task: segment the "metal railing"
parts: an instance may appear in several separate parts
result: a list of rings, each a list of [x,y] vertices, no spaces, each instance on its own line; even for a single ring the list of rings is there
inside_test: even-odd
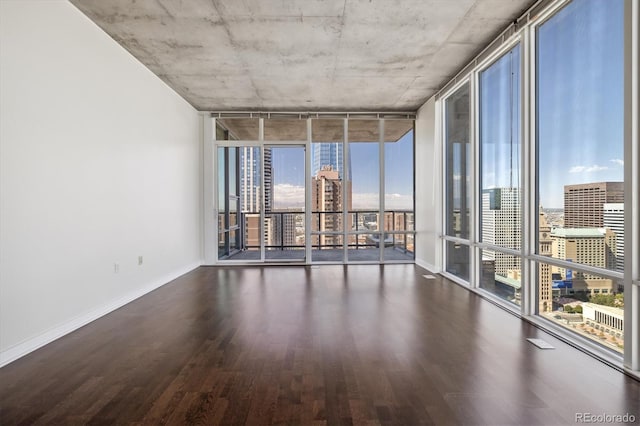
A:
[[[384,210],[386,230],[382,231],[378,229],[380,220],[378,211],[368,210],[349,210],[347,216],[347,227],[349,240],[346,244],[348,248],[360,249],[375,248],[382,244],[386,247],[390,247],[407,252],[413,253],[413,244],[408,244],[408,240],[414,235],[414,212],[410,210]],[[241,212],[239,222],[241,234],[241,250],[260,249],[260,230],[262,229],[265,239],[265,250],[300,250],[305,248],[305,211],[271,211],[264,214],[265,220],[264,229],[260,227],[260,212]],[[343,238],[343,211],[312,211],[311,245],[313,249],[342,248],[345,242],[335,241]],[[330,243],[320,243],[320,241],[331,239]]]

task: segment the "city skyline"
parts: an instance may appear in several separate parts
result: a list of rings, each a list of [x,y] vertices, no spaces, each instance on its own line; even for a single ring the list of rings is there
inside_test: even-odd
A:
[[[385,143],[385,210],[413,209],[413,131],[409,131],[396,142]],[[364,210],[377,210],[379,206],[379,148],[377,143],[367,143],[358,142],[350,144],[350,167],[349,174],[352,178],[353,209]],[[274,209],[295,208],[304,208],[304,184],[305,180],[304,159],[304,149],[282,148],[272,155],[274,205]],[[406,159],[411,159],[411,167],[407,167]]]

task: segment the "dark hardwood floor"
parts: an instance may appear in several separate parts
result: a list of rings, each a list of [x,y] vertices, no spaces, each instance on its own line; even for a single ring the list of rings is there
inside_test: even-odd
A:
[[[548,335],[464,289],[441,278],[429,280],[422,277],[426,272],[415,265],[356,266],[216,268],[202,267],[116,311],[0,369],[0,424],[29,424],[60,425],[77,424],[297,424],[308,425],[367,424],[412,425],[427,424],[528,425],[552,425],[575,424],[577,413],[620,415],[630,413],[640,420],[640,383]],[[528,337],[539,337],[554,345],[556,350],[541,350],[524,340]]]

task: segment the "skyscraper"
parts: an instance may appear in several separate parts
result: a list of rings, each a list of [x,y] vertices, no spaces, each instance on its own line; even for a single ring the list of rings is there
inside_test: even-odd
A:
[[[521,246],[521,221],[520,188],[491,188],[482,191],[482,242],[512,249],[519,250]],[[520,262],[518,257],[488,250],[483,250],[483,260],[495,260],[495,273],[504,277],[508,276],[510,271],[520,271]]]
[[[540,261],[538,269],[539,297],[539,312],[552,312],[552,269],[550,264],[541,262]],[[539,254],[543,256],[552,256],[553,239],[551,237],[551,227],[548,222],[545,213],[540,210],[539,215]]]
[[[343,190],[347,190],[347,210],[351,210],[351,181],[344,182],[340,177],[338,171],[333,169],[331,165],[325,165],[312,177],[312,192],[311,196],[312,200],[312,210],[314,213],[312,217],[312,230],[321,232],[342,231],[343,227],[342,213],[343,209]],[[320,235],[318,239],[320,246],[337,244],[341,241],[341,237],[328,235]]]
[[[262,187],[261,182],[263,180],[259,147],[241,147],[239,152],[240,158],[240,204],[239,208],[242,213],[244,230],[244,240],[242,244],[243,248],[260,246],[259,233],[260,225],[259,214],[261,206]],[[271,211],[273,195],[272,170],[272,150],[266,147],[263,151],[264,159],[264,204],[265,212]],[[273,233],[270,223],[273,218],[265,217],[264,240],[267,245],[271,244]]]
[[[616,235],[608,228],[554,228],[551,233],[553,258],[601,268],[615,269],[615,255],[614,251]],[[588,291],[596,293],[608,293],[614,291],[612,280],[598,275],[571,271],[566,268],[552,267],[552,272],[560,274],[561,279],[573,279],[573,289],[577,291]]]
[[[624,272],[624,203],[605,203],[603,206],[603,217],[604,227],[611,229],[615,233],[616,237],[615,255],[616,257],[616,270],[620,272]]]
[[[604,226],[603,215],[603,207],[605,203],[620,203],[624,202],[624,193],[623,182],[599,182],[592,183],[569,185],[565,185],[564,190],[564,226],[567,228],[600,228]]]
[[[312,143],[312,158],[311,162],[312,168],[312,176],[316,175],[326,166],[331,166],[332,170],[337,171],[339,180],[343,178],[343,144],[340,142],[325,142],[321,143]],[[349,173],[348,180],[351,181],[351,177],[350,156],[349,157]]]

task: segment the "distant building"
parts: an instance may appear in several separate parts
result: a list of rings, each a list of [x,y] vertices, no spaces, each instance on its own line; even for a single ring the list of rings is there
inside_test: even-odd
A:
[[[343,190],[347,190],[347,210],[351,210],[351,181],[343,182],[338,171],[333,169],[332,165],[324,165],[312,179],[311,188],[312,230],[319,232],[343,232]],[[334,235],[319,235],[317,239],[319,246],[332,245],[341,246],[342,236]]]
[[[272,229],[268,244],[269,245],[281,248],[284,250],[290,250],[299,249],[296,232],[296,217],[299,213],[280,211],[281,212],[269,214],[272,225]]]
[[[552,269],[550,264],[540,262],[538,269],[539,297],[539,312],[551,312],[553,308],[552,298],[553,294],[552,289]],[[539,234],[539,241],[538,239],[539,249],[538,254],[545,256],[552,256],[553,253],[552,248],[553,239],[551,237],[551,227],[547,221],[546,214],[540,211],[538,224]]]
[[[565,185],[564,190],[564,226],[567,228],[600,228],[604,226],[603,215],[603,207],[605,203],[624,203],[624,193],[623,182],[599,182],[597,183],[592,183],[569,185]]]
[[[616,237],[615,255],[616,257],[616,265],[615,269],[620,272],[624,272],[624,203],[605,203],[603,207],[603,217],[604,227],[611,229],[615,233]]]
[[[553,241],[552,248],[552,257],[580,264],[613,270],[615,266],[615,233],[607,228],[555,228],[550,234]],[[572,281],[571,293],[577,291],[587,291],[593,293],[610,293],[614,292],[612,280],[601,276],[574,271],[566,268],[552,267],[552,273],[559,274],[559,279]]]
[[[259,216],[251,213],[259,213],[261,208],[262,187],[261,183],[262,177],[259,147],[239,147],[240,187],[239,201],[242,214],[245,239],[242,247],[260,247],[259,230],[260,225]],[[263,152],[264,158],[264,206],[266,213],[272,210],[273,195],[272,172],[272,153],[270,148],[264,148]],[[266,218],[264,229],[264,240],[267,245],[274,244],[273,237],[273,228],[270,223],[272,219]]]
[[[482,214],[481,218],[482,228],[482,242],[506,248],[518,250],[521,248],[521,204],[519,188],[494,188],[483,190],[482,195]],[[495,273],[504,277],[508,276],[509,271],[521,270],[520,259],[514,256],[489,250],[483,250],[482,260],[495,260]]]
[[[624,310],[620,308],[606,306],[590,303],[582,303],[583,313],[583,317],[586,323],[590,325],[598,325],[603,332],[619,338],[623,338],[624,326]]]
[[[262,178],[260,164],[260,149],[256,147],[242,147],[239,152],[240,156],[239,166],[240,164],[240,193],[241,211],[246,212],[260,212],[260,206],[262,187],[261,182]],[[263,149],[264,161],[264,175],[265,211],[271,211],[272,207],[273,190],[272,179],[272,153],[270,148]]]
[[[326,166],[330,166],[332,170],[337,171],[339,179],[343,179],[343,146],[342,142],[324,142],[320,143],[312,143],[312,157],[311,161],[312,171],[312,176],[316,175]],[[349,167],[349,175],[348,181],[351,181],[351,167]],[[349,166],[351,162],[349,160]]]

